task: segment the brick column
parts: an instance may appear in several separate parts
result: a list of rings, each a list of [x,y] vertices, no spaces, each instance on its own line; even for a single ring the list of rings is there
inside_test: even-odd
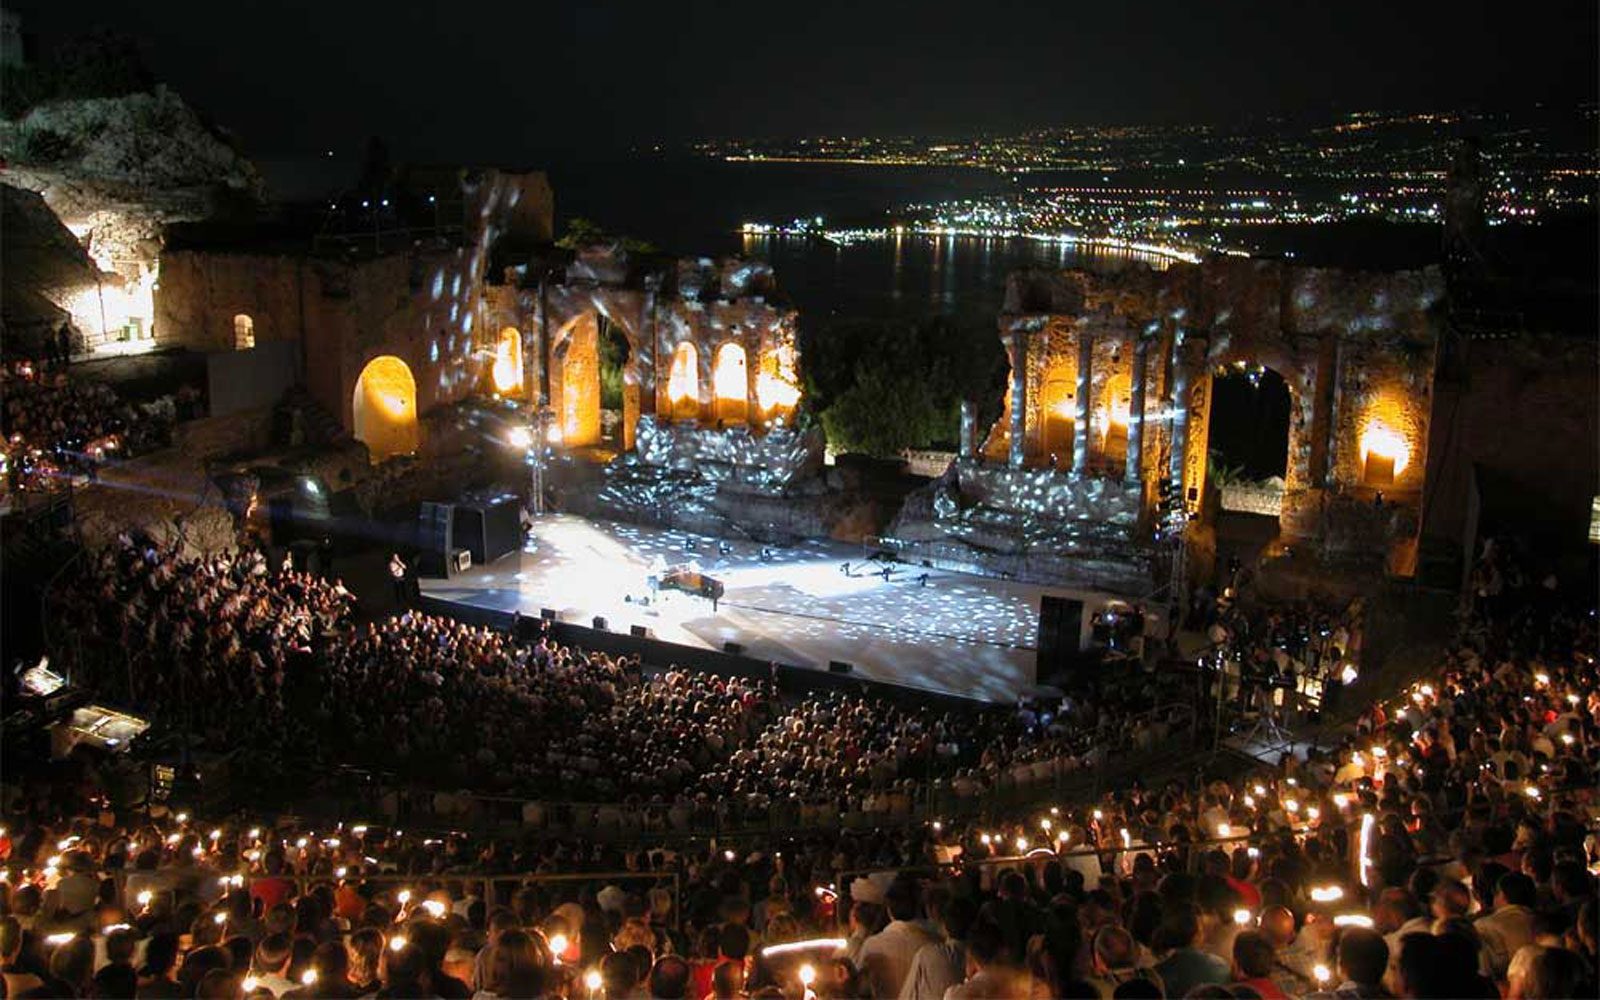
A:
[[[1148,357],[1148,340],[1136,334],[1134,347],[1133,372],[1128,423],[1124,481],[1132,487],[1141,482],[1142,445],[1146,391],[1146,373]]]
[[[1072,471],[1075,476],[1085,475],[1090,444],[1090,433],[1092,380],[1091,376],[1093,337],[1089,330],[1080,325],[1078,332],[1076,385],[1074,403],[1074,435]]]
[[[1012,363],[1009,456],[1009,465],[1013,468],[1023,468],[1025,461],[1027,394],[1027,356],[1028,334],[1022,330],[1015,330],[1010,333],[1009,351]]]
[[[1189,382],[1188,366],[1184,356],[1181,333],[1173,338],[1173,387],[1170,405],[1171,440],[1169,478],[1173,483],[1181,486],[1183,479],[1184,462],[1187,443],[1187,417]]]

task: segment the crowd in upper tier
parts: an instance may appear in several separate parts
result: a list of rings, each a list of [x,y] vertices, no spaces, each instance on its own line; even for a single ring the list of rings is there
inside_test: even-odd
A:
[[[934,816],[857,831],[814,830],[729,844],[694,838],[609,844],[537,833],[512,838],[279,818],[117,813],[85,771],[40,774],[6,800],[0,940],[6,996],[562,997],[577,1000],[896,997],[911,1000],[1072,997],[1546,998],[1596,996],[1600,714],[1596,621],[1530,588],[1476,605],[1459,644],[1431,673],[1365,709],[1335,744],[1201,782],[1140,783],[979,821]],[[190,682],[204,723],[278,748],[277,766],[308,780],[342,754],[381,745],[410,765],[518,774],[565,789],[607,779],[615,791],[682,788],[714,795],[835,787],[836,780],[891,792],[941,753],[982,768],[986,726],[1018,725],[910,712],[852,698],[784,704],[760,684],[669,673],[645,679],[635,666],[412,614],[348,634],[348,597],[335,585],[268,568],[258,555],[186,564],[131,543],[94,568],[102,600],[138,609],[97,623],[136,649],[166,647],[176,665],[138,664],[160,700]],[[343,687],[333,699],[294,680],[303,671]],[[410,659],[402,671],[382,652],[398,644]]]
[[[139,407],[122,399],[107,383],[69,377],[65,372],[27,359],[0,364],[0,393],[5,399],[0,415],[7,488],[13,491],[47,491],[61,488],[71,476],[90,473],[104,460],[141,454],[169,444],[180,409],[191,410],[196,401],[190,389],[178,397]]]
[[[336,764],[357,764],[403,772],[414,784],[561,800],[613,802],[631,798],[675,816],[720,806],[759,816],[780,805],[801,819],[800,806],[839,813],[905,811],[915,794],[908,784],[948,778],[959,792],[971,792],[1050,762],[1067,768],[1136,739],[1148,747],[1164,723],[1137,715],[1138,699],[1077,700],[1060,711],[963,710],[929,711],[853,694],[783,699],[770,680],[727,678],[672,669],[647,673],[636,660],[567,648],[547,638],[522,642],[503,632],[412,611],[377,622],[357,623],[355,598],[339,582],[271,565],[258,550],[190,560],[125,537],[89,561],[60,593],[59,613],[87,652],[80,676],[128,698],[160,724],[187,727],[215,749],[247,748],[238,764],[251,779],[305,788]]]

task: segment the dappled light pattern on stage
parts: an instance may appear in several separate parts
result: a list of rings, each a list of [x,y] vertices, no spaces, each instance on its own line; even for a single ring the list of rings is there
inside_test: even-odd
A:
[[[723,555],[716,540],[688,534],[556,515],[539,521],[531,550],[448,581],[424,582],[427,596],[536,617],[542,608],[558,609],[567,620],[587,625],[594,615],[604,616],[613,632],[641,624],[661,640],[717,650],[728,641],[742,643],[748,656],[824,671],[832,659],[853,662],[858,677],[959,696],[996,701],[1009,700],[1032,682],[1040,587],[894,564],[886,581],[878,563],[866,562],[860,547],[818,540],[769,551],[765,561],[756,543],[731,542]],[[651,596],[647,577],[668,567],[691,562],[727,586],[715,614],[709,601],[678,594],[656,596],[647,606],[639,598]],[[849,561],[851,576],[840,569]]]

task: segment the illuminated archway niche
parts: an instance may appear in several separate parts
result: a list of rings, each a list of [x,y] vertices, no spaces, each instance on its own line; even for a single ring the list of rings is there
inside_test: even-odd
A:
[[[235,346],[236,350],[249,350],[254,348],[255,340],[253,318],[247,314],[241,314],[234,315],[233,321]]]
[[[1101,455],[1109,462],[1122,463],[1126,456],[1131,400],[1131,377],[1125,373],[1118,373],[1107,380],[1105,385],[1095,396],[1096,409],[1094,427]]]
[[[731,341],[722,345],[716,352],[713,376],[713,385],[715,397],[715,414],[718,420],[728,423],[742,423],[748,420],[748,407],[749,381],[747,352],[742,345]]]
[[[508,326],[501,331],[498,337],[492,371],[492,379],[495,390],[504,395],[510,395],[520,390],[523,384],[523,373],[521,336],[517,328]]]
[[[678,344],[674,351],[669,371],[668,389],[671,420],[697,420],[700,416],[698,365],[698,351],[693,343],[686,341]]]
[[[1405,475],[1413,466],[1413,443],[1419,436],[1415,414],[1405,401],[1391,393],[1382,393],[1371,400],[1359,420],[1358,455],[1359,462],[1357,472],[1362,486],[1383,490],[1394,488],[1420,488],[1415,472],[1410,476]]]
[[[599,352],[598,347],[598,319],[592,312],[572,319],[558,336],[552,366],[552,382],[552,399],[559,408],[559,426],[562,442],[571,447],[598,445],[601,437]]]
[[[1076,387],[1074,378],[1057,376],[1046,381],[1043,386],[1040,401],[1042,418],[1041,449],[1043,462],[1048,463],[1050,455],[1055,455],[1057,468],[1069,468],[1072,463],[1075,422],[1074,400]]]
[[[409,367],[399,358],[387,355],[374,358],[366,365],[356,383],[353,395],[353,428],[355,438],[367,445],[374,463],[393,456],[416,452],[420,442],[415,383]]]
[[[801,396],[793,348],[785,344],[763,353],[760,361],[756,387],[757,402],[764,419],[790,418]]]

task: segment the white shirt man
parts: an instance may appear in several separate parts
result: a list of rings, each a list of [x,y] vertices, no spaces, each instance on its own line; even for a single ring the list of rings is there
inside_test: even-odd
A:
[[[858,963],[867,981],[870,996],[881,1000],[900,997],[917,953],[926,945],[941,943],[922,923],[911,920],[896,919],[878,933],[866,939],[862,946]]]

